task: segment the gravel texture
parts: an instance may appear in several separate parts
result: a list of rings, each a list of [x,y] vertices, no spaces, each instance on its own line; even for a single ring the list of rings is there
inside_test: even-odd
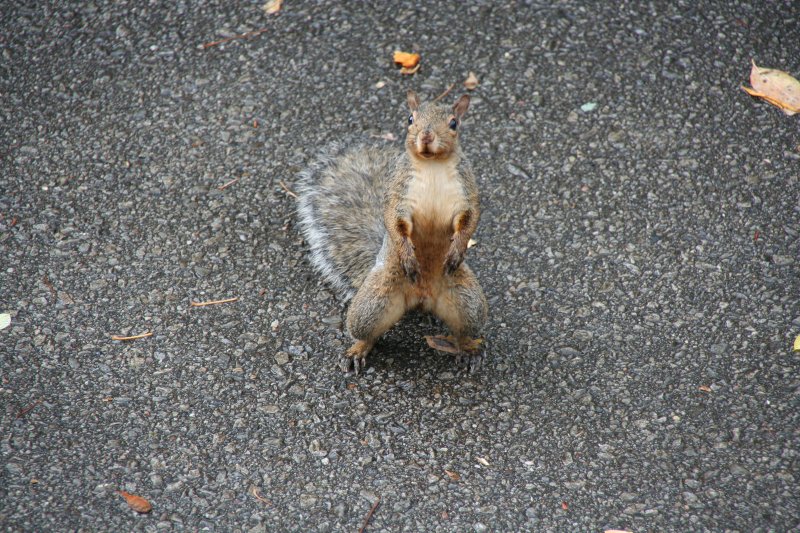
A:
[[[800,449],[800,357],[790,350],[800,326],[800,123],[739,89],[749,76],[750,61],[800,74],[800,4],[792,0],[640,2],[438,2],[428,3],[287,1],[278,15],[267,16],[257,2],[6,2],[0,12],[0,311],[13,315],[0,337],[0,528],[12,531],[357,531],[379,497],[367,531],[786,531],[800,527],[798,460]],[[470,70],[480,78],[464,128],[463,144],[479,176],[484,214],[469,259],[490,301],[487,360],[479,374],[465,374],[448,355],[430,351],[421,336],[442,331],[441,325],[422,315],[410,316],[384,337],[359,378],[340,374],[336,362],[349,340],[341,330],[342,307],[309,268],[295,221],[294,200],[286,191],[319,147],[346,136],[402,135],[408,87],[430,99],[456,81],[452,102]],[[390,60],[394,49],[421,51],[422,67],[415,76],[401,76]],[[143,496],[154,505],[150,515],[133,513],[115,489]],[[263,28],[263,33],[202,49],[200,44]],[[195,309],[189,302],[237,296],[237,302]],[[147,332],[154,336],[124,343],[109,336]]]

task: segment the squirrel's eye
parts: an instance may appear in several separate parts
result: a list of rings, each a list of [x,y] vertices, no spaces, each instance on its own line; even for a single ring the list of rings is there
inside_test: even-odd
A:
[[[409,115],[408,119],[408,123],[409,125],[413,124],[413,115]]]
[[[456,119],[454,117],[449,123],[449,128],[452,130],[456,130],[458,125],[458,123]]]

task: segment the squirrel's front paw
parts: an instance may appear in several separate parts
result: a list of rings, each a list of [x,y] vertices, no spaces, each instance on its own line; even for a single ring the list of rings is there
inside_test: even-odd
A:
[[[458,249],[455,245],[451,245],[446,257],[445,258],[445,268],[446,274],[450,275],[456,271],[464,260],[465,252]]]
[[[402,265],[403,269],[406,275],[410,281],[415,282],[419,273],[419,264],[416,257],[412,256],[402,259]]]
[[[406,276],[414,283],[419,273],[419,263],[415,255],[413,246],[406,240],[400,250],[400,262]]]

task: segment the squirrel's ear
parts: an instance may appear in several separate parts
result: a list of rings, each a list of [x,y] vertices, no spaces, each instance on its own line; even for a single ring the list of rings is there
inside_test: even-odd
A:
[[[412,90],[408,90],[407,97],[408,105],[411,111],[415,111],[419,108],[420,104],[419,98],[416,93]]]
[[[453,107],[453,111],[459,122],[468,109],[470,101],[470,96],[465,94],[460,97]]]

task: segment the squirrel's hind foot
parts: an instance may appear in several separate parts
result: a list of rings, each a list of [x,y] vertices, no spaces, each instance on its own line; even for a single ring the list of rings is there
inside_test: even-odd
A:
[[[475,352],[460,352],[455,355],[456,365],[463,367],[473,374],[477,372],[482,366],[484,355],[483,350]]]
[[[366,356],[372,348],[373,344],[366,341],[357,340],[347,351],[341,358],[340,365],[343,372],[347,373],[352,371],[357,376],[365,367]]]

